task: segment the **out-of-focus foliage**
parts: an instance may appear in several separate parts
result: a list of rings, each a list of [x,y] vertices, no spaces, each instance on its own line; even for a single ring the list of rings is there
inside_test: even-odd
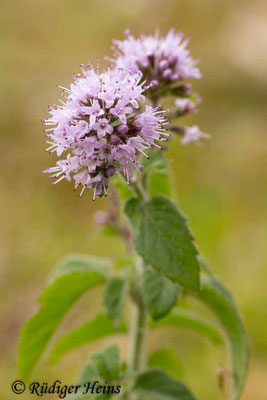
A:
[[[0,64],[1,100],[0,104],[1,150],[1,248],[0,255],[1,263],[0,280],[2,301],[0,307],[1,328],[0,335],[1,351],[0,372],[1,398],[10,400],[14,397],[9,385],[17,376],[15,360],[17,340],[23,322],[31,315],[34,302],[49,271],[62,256],[71,251],[107,256],[124,255],[124,246],[113,236],[96,238],[93,217],[95,211],[107,207],[108,199],[92,203],[89,192],[80,200],[67,183],[53,187],[41,171],[54,162],[42,151],[45,147],[39,120],[45,116],[47,106],[51,101],[56,102],[58,94],[55,84],[69,85],[73,70],[78,72],[78,64],[101,58],[110,52],[111,39],[122,37],[122,32],[128,27],[136,34],[142,31],[148,33],[159,27],[165,34],[172,25],[193,38],[190,47],[196,56],[201,57],[202,80],[193,85],[203,98],[199,114],[190,117],[192,124],[198,123],[203,130],[212,134],[212,138],[201,146],[191,145],[183,148],[176,137],[169,144],[168,157],[173,160],[171,167],[181,209],[190,217],[190,226],[196,237],[200,251],[208,260],[214,270],[234,293],[243,314],[249,332],[252,350],[250,373],[242,400],[265,400],[267,389],[266,379],[267,369],[267,294],[265,289],[267,276],[266,229],[266,154],[267,144],[266,121],[267,65],[266,45],[267,31],[267,3],[263,0],[242,0],[218,2],[210,0],[147,0],[102,0],[32,1],[2,0],[0,7]],[[217,366],[226,362],[223,351],[195,335],[184,329],[177,333],[175,329],[169,333],[168,342],[175,343],[180,360],[185,360],[186,381],[200,399],[213,398],[224,399],[217,383]],[[43,382],[58,379],[72,383],[88,356],[84,349],[72,353],[55,367],[44,365],[36,371],[35,378]],[[98,288],[80,301],[61,329],[61,334],[79,326],[85,316],[92,317],[101,300]],[[152,351],[162,339],[167,341],[166,334],[157,330],[149,342]],[[121,348],[125,355],[127,343],[120,339]],[[223,387],[223,366],[218,377]]]
[[[25,325],[23,328],[19,348],[19,370],[22,377],[26,379],[30,377],[33,369],[38,361],[45,348],[47,343],[59,325],[64,316],[73,304],[87,291],[93,287],[103,284],[106,280],[106,267],[105,263],[89,257],[75,255],[70,257],[66,257],[56,272],[55,277],[44,290],[39,298],[40,308]]]

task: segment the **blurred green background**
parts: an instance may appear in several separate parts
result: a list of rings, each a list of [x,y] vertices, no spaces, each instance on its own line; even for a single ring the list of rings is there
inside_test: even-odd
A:
[[[80,200],[67,181],[51,188],[50,181],[41,171],[54,163],[54,158],[43,151],[45,146],[40,119],[46,116],[47,105],[55,103],[59,93],[55,87],[57,83],[68,85],[79,64],[110,55],[111,38],[122,38],[123,32],[128,26],[133,33],[152,33],[158,26],[164,34],[172,26],[192,37],[190,47],[195,57],[201,57],[202,80],[193,84],[203,98],[199,113],[186,120],[188,124],[198,123],[203,131],[211,133],[213,138],[199,146],[192,144],[182,148],[177,137],[171,142],[168,157],[173,160],[173,168],[180,206],[188,216],[200,250],[215,271],[234,293],[244,317],[249,332],[252,354],[248,380],[242,400],[267,400],[267,322],[266,181],[267,117],[266,109],[267,87],[267,4],[265,0],[224,0],[111,0],[1,0],[0,5],[0,87],[1,197],[0,201],[1,219],[0,283],[1,287],[0,321],[0,399],[14,399],[10,386],[11,381],[17,378],[16,361],[17,342],[22,325],[36,307],[36,299],[49,272],[63,255],[69,252],[89,252],[96,255],[113,256],[122,252],[124,248],[114,239],[97,239],[93,215],[96,211],[107,207],[108,199],[92,202],[90,191]],[[224,399],[217,387],[216,369],[225,361],[225,350],[216,348],[204,339],[184,331],[171,331],[169,339],[160,332],[152,339],[175,343],[185,369],[184,378],[201,400]],[[72,383],[90,348],[86,346],[71,353],[58,365],[50,367],[45,358],[33,377],[52,382],[54,378]],[[96,291],[80,302],[60,330],[60,333],[95,313],[97,305],[101,305],[100,292]]]

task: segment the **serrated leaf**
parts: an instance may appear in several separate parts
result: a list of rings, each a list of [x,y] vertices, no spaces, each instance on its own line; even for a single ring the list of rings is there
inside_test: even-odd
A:
[[[158,399],[163,400],[163,399],[170,400],[196,400],[196,399],[184,383],[175,379],[171,377],[163,371],[156,369],[152,369],[143,373],[138,376],[134,386],[134,390],[149,395],[153,396]]]
[[[94,353],[92,356],[92,360],[95,366],[98,373],[98,376],[109,382],[118,379],[119,374],[120,370],[120,356],[119,349],[117,345],[111,345],[102,351]]]
[[[108,316],[99,314],[101,315],[96,316],[94,320],[89,321],[78,328],[68,333],[62,337],[58,341],[53,348],[50,357],[50,361],[53,363],[60,361],[68,352],[78,347],[92,342],[96,340],[107,336],[112,335],[119,333],[124,333],[128,330],[125,324],[121,324],[119,327],[115,328],[113,322]]]
[[[185,218],[170,200],[163,196],[158,195],[154,197],[146,203],[134,198],[129,199],[126,204],[125,211],[131,222],[133,229],[133,236],[136,249],[147,265],[150,265],[160,273],[167,277],[171,280],[178,283],[186,289],[195,292],[199,290],[199,266],[197,256],[197,251],[193,242],[193,237],[187,226]]]
[[[202,334],[207,337],[215,344],[222,344],[222,337],[220,333],[217,328],[203,318],[197,314],[185,309],[177,308],[165,317],[158,321],[151,322],[151,327],[154,328],[165,326],[168,326],[180,328],[187,328]]]
[[[143,289],[145,302],[149,312],[153,319],[157,320],[165,316],[171,309],[177,301],[179,288],[178,285],[172,282],[167,278],[156,271],[150,268],[145,268],[143,276]]]
[[[110,279],[107,286],[104,296],[104,303],[106,308],[107,314],[113,321],[116,327],[119,324],[122,318],[125,301],[126,295],[126,284],[125,279],[119,277],[115,277]]]
[[[199,297],[215,314],[224,329],[226,336],[226,341],[230,350],[230,354],[232,363],[232,374],[233,378],[232,383],[232,389],[228,399],[233,400],[238,400],[241,396],[246,378],[249,358],[249,352],[248,341],[245,329],[234,300],[230,292],[229,291],[218,278],[213,277],[209,271],[209,276],[202,279],[202,289],[199,295]]]
[[[105,282],[106,278],[106,272],[107,262],[103,260],[81,255],[71,255],[63,260],[59,267],[53,274],[48,285],[44,290],[39,299],[41,306],[40,310],[24,325],[20,338],[19,349],[18,365],[21,376],[26,379],[31,375],[33,369],[37,363],[48,342],[66,313],[75,301],[84,293],[91,288]]]
[[[175,378],[181,378],[184,374],[184,370],[181,362],[177,355],[174,351],[173,349],[167,347],[159,349],[150,355],[148,361],[148,366],[150,367],[161,368],[167,373]]]

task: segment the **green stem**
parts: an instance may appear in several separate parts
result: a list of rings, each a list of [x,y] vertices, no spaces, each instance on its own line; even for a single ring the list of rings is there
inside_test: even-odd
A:
[[[140,283],[142,279],[143,269],[143,263],[139,258],[132,274],[130,281],[130,293],[132,301],[132,316],[130,338],[129,360],[128,369],[130,376],[135,377],[146,367],[146,350],[147,326],[147,313],[142,291],[140,287]],[[140,181],[137,180],[131,183],[130,187],[136,197],[140,199],[143,203],[149,199],[147,191],[147,185],[143,185]],[[124,397],[134,400],[141,400],[140,396],[134,393],[126,392]],[[134,377],[133,382],[134,384]]]
[[[132,354],[130,362],[130,367],[132,372],[140,372],[145,366],[145,351],[147,328],[147,323],[145,306],[140,305],[135,303],[133,306],[132,317],[132,341],[131,345],[132,349],[131,350]]]
[[[132,316],[130,338],[130,349],[129,356],[130,354],[128,369],[129,367],[129,373],[133,376],[135,376],[145,368],[146,362],[146,349],[147,327],[147,316],[146,309],[141,291],[139,286],[143,265],[137,265],[135,271],[134,275],[132,278],[131,293],[131,297],[133,301],[132,308]],[[130,399],[137,399],[134,394]]]

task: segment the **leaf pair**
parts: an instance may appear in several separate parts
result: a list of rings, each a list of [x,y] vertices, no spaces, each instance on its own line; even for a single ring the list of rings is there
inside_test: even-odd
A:
[[[156,396],[155,398],[171,400],[195,400],[195,398],[185,384],[159,369],[152,368],[138,374],[134,381],[132,391],[142,395]],[[111,345],[102,351],[93,354],[89,363],[84,369],[78,381],[78,384],[85,385],[88,381],[92,385],[93,382],[97,380],[100,384],[104,381],[108,385],[119,383],[117,387],[121,388],[120,382],[118,382],[120,371],[120,363],[119,350],[116,345]],[[99,394],[96,398],[107,398],[112,396],[115,391],[104,396]],[[125,390],[125,386],[121,389]]]
[[[235,400],[239,398],[245,381],[248,361],[248,348],[247,339],[244,327],[233,299],[230,293],[217,278],[213,277],[211,273],[202,265],[203,270],[207,276],[203,277],[200,284],[199,262],[197,256],[197,252],[193,242],[193,238],[187,226],[185,217],[180,213],[172,202],[163,196],[158,195],[146,202],[132,197],[126,204],[125,211],[131,221],[135,246],[137,251],[147,265],[151,266],[154,270],[147,269],[145,273],[145,297],[151,315],[156,319],[167,313],[176,301],[170,284],[177,283],[186,290],[193,293],[209,307],[215,314],[222,326],[226,335],[226,340],[229,345],[232,362],[232,376],[233,386],[229,399]],[[197,321],[195,327],[206,332],[216,340],[216,335],[213,328],[204,323]],[[166,317],[170,324],[174,321],[184,322],[194,326],[194,321],[191,317],[190,323],[186,316],[182,317],[172,314]],[[161,288],[169,286],[168,294]],[[168,283],[167,279],[173,282]]]

